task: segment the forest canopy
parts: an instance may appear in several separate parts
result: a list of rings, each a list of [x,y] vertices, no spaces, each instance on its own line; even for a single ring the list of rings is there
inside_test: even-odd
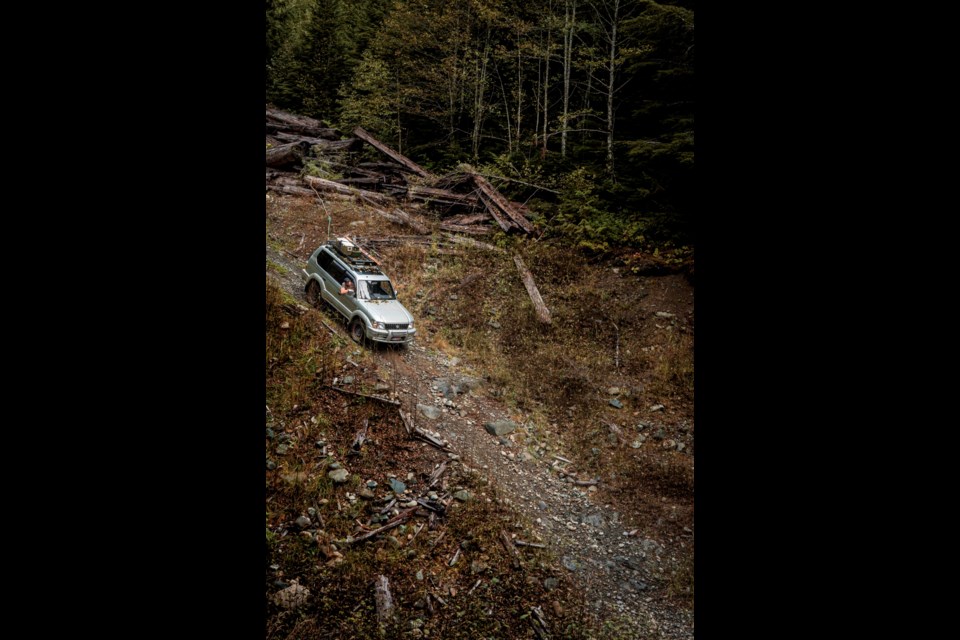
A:
[[[497,186],[530,208],[532,220],[550,237],[565,237],[591,252],[687,246],[694,242],[694,3],[641,0],[545,0],[539,3],[501,0],[266,0],[266,101],[276,107],[323,120],[345,132],[359,125],[426,168],[441,174],[467,162],[483,174],[513,179]]]

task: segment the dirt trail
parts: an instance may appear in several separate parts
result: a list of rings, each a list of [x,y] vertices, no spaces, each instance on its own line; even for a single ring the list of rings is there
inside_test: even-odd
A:
[[[405,408],[421,405],[439,408],[439,417],[431,420],[418,410],[414,414],[418,425],[441,434],[461,458],[461,462],[486,477],[510,503],[530,520],[538,539],[527,541],[544,544],[555,554],[559,563],[581,584],[590,607],[599,619],[630,627],[631,637],[694,638],[693,611],[675,606],[666,596],[665,568],[677,552],[666,545],[684,544],[669,540],[656,540],[636,535],[636,521],[615,511],[611,505],[598,502],[588,486],[576,486],[569,477],[564,481],[555,470],[578,462],[557,450],[529,450],[527,446],[534,437],[533,426],[515,418],[499,400],[482,387],[442,390],[436,383],[446,381],[454,385],[467,380],[482,381],[484,372],[475,370],[466,361],[431,352],[416,342],[399,352],[400,368],[388,349],[369,348],[375,367],[350,368],[350,375],[376,381],[379,370],[403,368],[395,389]],[[285,273],[269,272],[285,290],[307,308],[298,260],[267,246],[267,260],[282,266]],[[484,423],[513,418],[519,428],[506,436],[493,436],[485,430]],[[323,311],[324,320],[349,341],[346,330],[330,309]],[[557,460],[557,455],[572,461]]]

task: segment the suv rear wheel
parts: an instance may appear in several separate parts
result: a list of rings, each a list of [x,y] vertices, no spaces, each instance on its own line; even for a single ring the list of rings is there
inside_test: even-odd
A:
[[[363,321],[359,318],[354,318],[350,325],[350,335],[353,340],[358,343],[362,343],[364,336],[364,326]]]

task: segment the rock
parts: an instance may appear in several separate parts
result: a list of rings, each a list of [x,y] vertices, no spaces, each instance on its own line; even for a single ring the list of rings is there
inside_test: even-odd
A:
[[[502,445],[504,446],[508,446],[512,443],[511,442],[510,440],[502,436],[498,438],[498,442]]]
[[[603,527],[603,517],[599,514],[592,514],[582,518],[580,522],[596,527]]]
[[[630,446],[635,449],[640,448],[645,441],[646,437],[642,434],[641,434],[632,442]]]
[[[274,600],[278,605],[291,610],[296,609],[306,604],[311,594],[308,589],[296,583],[291,584],[291,585],[275,594]]]
[[[453,496],[456,499],[462,502],[468,501],[473,498],[469,491],[465,490],[459,490],[454,493]]]
[[[479,573],[483,573],[489,569],[489,565],[482,561],[478,560],[474,560],[471,564],[471,575],[475,575]]]
[[[450,300],[456,300],[458,299],[458,295],[456,294],[451,294],[449,297]]]
[[[287,452],[289,448],[287,444],[280,444],[276,449],[277,456],[278,455],[285,455]]]
[[[270,427],[266,428],[266,437],[272,440],[275,438],[275,434],[273,430]]]
[[[266,461],[266,466],[267,470],[273,470],[277,468],[277,464],[273,461],[268,459]]]
[[[386,538],[391,547],[395,549],[399,548],[401,545],[399,541],[396,537],[388,535]]]
[[[664,439],[665,437],[665,430],[661,427],[652,436],[654,439],[659,441]]]
[[[442,412],[440,408],[432,405],[417,404],[417,409],[420,413],[420,414],[429,419],[436,419],[440,416]]]
[[[310,518],[305,516],[301,516],[296,519],[295,524],[299,529],[305,529],[310,526],[311,522]]]
[[[366,482],[366,486],[371,489],[377,488],[378,484],[375,480],[370,480]]]
[[[661,404],[652,405],[649,409],[650,412],[662,411],[666,408]]]
[[[420,610],[425,608],[426,607],[426,603],[424,599],[419,599],[414,603],[413,607],[416,609]]]
[[[533,459],[533,457],[528,451],[524,450],[519,452],[516,457],[518,461],[523,462],[528,461]]]
[[[623,407],[623,405],[621,401],[615,398],[609,401],[610,406],[612,406],[619,409]]]
[[[431,500],[437,500],[440,498],[439,497],[438,493],[434,491],[430,491],[428,494],[428,499]]]
[[[420,629],[423,625],[423,621],[418,618],[414,619],[408,621],[408,629]]]
[[[420,638],[424,637],[424,631],[418,628],[414,629],[409,632],[410,637],[415,638]]]
[[[342,384],[347,385],[351,384],[355,381],[353,376],[345,376],[342,380]]]
[[[315,517],[317,512],[317,510],[313,507],[309,507],[307,511],[308,515],[311,517]]]
[[[559,586],[559,582],[557,578],[549,577],[544,580],[544,587],[549,590],[555,589]]]
[[[415,575],[416,580],[421,581],[423,581],[424,577],[424,575],[422,570],[418,570]]]
[[[289,329],[290,327],[290,323],[287,321],[285,321],[281,323],[280,328],[283,329]]]
[[[323,440],[317,440],[315,444],[316,448],[321,449],[325,446],[326,446],[326,442]]]
[[[632,557],[618,556],[614,558],[616,562],[624,566],[633,570],[640,570],[642,565],[641,565],[640,561]]]
[[[374,385],[374,390],[380,392],[389,391],[391,387],[390,386],[389,384],[383,383],[378,383]]]
[[[473,391],[480,387],[482,383],[479,379],[467,376],[462,377],[458,386],[458,393],[464,393],[467,391]]]
[[[569,556],[563,556],[562,561],[563,566],[571,572],[575,572],[578,568],[578,564],[575,559]]]
[[[371,500],[375,498],[375,494],[369,489],[363,488],[358,491],[357,495],[361,498],[367,500]]]
[[[597,492],[598,490],[597,486],[593,485],[592,485],[587,488],[588,492]]]
[[[446,398],[444,398],[443,403],[444,406],[452,408],[456,406],[450,399]]]
[[[407,485],[400,481],[395,478],[389,478],[389,482],[391,489],[394,493],[399,494],[403,493],[407,489]]]
[[[645,539],[641,541],[640,545],[642,549],[646,553],[651,553],[657,550],[660,545],[655,541],[651,539]]]
[[[682,442],[677,442],[676,449],[677,447],[677,451],[683,451],[686,447],[686,445]]]
[[[629,584],[634,590],[639,591],[647,590],[648,586],[645,582],[637,579],[630,579]]]
[[[555,616],[559,618],[563,616],[564,611],[562,607],[558,601],[554,600],[552,603],[553,612]]]
[[[508,434],[514,431],[517,427],[516,423],[508,419],[484,423],[484,427],[490,435],[500,436]]]
[[[546,510],[548,507],[546,503],[542,501],[539,501],[538,504],[538,508],[542,510]]]
[[[417,502],[416,500],[411,500],[400,504],[402,505],[399,505],[404,508],[411,508],[416,507],[418,503]]]
[[[599,448],[594,447],[592,448],[591,449],[591,453],[595,456],[599,455],[601,453]]]
[[[607,389],[607,393],[610,395],[619,395],[621,392],[620,388],[615,386]]]
[[[344,469],[336,469],[328,472],[328,477],[332,479],[335,483],[340,484],[346,482],[349,475],[348,471]]]
[[[461,361],[458,357],[454,357],[449,360],[448,366],[451,367],[455,367],[459,365]],[[456,295],[455,294],[452,298],[452,299],[456,299]]]
[[[672,449],[676,447],[676,443],[674,440],[670,439],[665,439],[661,444],[662,448],[665,449]]]
[[[495,321],[491,321],[487,324],[493,328],[495,329],[499,329],[501,328],[501,324],[499,322]]]
[[[655,313],[655,317],[666,319],[670,319],[675,317],[675,314],[667,312],[659,311]]]
[[[341,463],[337,462],[334,462],[329,465],[329,469],[334,470],[341,469],[342,467]]]

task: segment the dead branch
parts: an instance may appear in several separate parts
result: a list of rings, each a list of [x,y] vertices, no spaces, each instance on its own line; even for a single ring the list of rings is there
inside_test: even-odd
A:
[[[473,175],[474,181],[481,192],[490,202],[492,206],[488,204],[487,208],[493,213],[493,210],[497,208],[509,217],[514,224],[522,229],[528,234],[534,231],[533,225],[514,207],[481,175],[474,173]]]
[[[443,461],[431,474],[428,479],[428,483],[427,488],[429,489],[433,487],[439,480],[442,475],[446,471],[448,463],[447,461]]]
[[[546,545],[543,544],[526,542],[518,539],[513,541],[515,545],[520,546],[539,548],[546,548]]]
[[[469,590],[468,595],[471,595],[477,587],[481,584],[482,580],[483,579],[478,579],[474,586]]]
[[[541,323],[547,324],[551,324],[551,317],[549,309],[546,306],[537,288],[532,275],[523,262],[519,255],[514,255],[514,261],[521,275],[523,282]]]
[[[332,385],[326,385],[327,387],[335,390],[341,393],[365,398],[374,400],[395,406],[400,406],[400,402],[377,396],[354,392]]]
[[[415,506],[402,512],[389,521],[384,526],[366,533],[356,538],[350,538],[343,540],[338,540],[336,544],[351,544],[365,540],[391,529],[402,524],[411,517],[417,509]]]
[[[501,530],[500,540],[503,546],[507,552],[515,558],[519,558],[519,553],[514,544],[512,540],[509,536],[505,530]]]
[[[454,566],[458,560],[461,552],[461,549],[458,547],[456,552],[452,559],[449,561],[448,566]]]
[[[531,612],[532,614],[530,618],[531,624],[539,640],[548,640],[551,638],[545,617],[540,607],[532,607]]]
[[[403,422],[405,428],[408,435],[413,435],[413,427],[411,418],[400,408],[398,411]]]
[[[552,457],[563,462],[569,463],[573,464],[571,463],[573,462],[563,457],[556,455],[555,455]]]

